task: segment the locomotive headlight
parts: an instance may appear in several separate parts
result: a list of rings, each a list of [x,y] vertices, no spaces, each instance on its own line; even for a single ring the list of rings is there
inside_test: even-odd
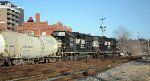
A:
[[[0,33],[0,54],[4,52],[5,48],[5,41],[2,35]]]

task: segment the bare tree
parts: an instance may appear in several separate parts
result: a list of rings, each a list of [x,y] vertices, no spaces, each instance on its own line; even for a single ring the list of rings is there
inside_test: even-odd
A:
[[[132,55],[134,55],[134,56],[143,54],[143,47],[145,46],[142,42],[141,40],[141,42],[138,40],[129,40],[128,44],[130,48]]]
[[[115,37],[118,41],[119,46],[121,51],[125,54],[130,52],[131,50],[129,44],[129,40],[131,35],[130,31],[126,29],[123,27],[119,27],[118,29],[114,30],[114,35]]]
[[[121,26],[122,27],[117,28],[119,29],[114,30],[114,35],[116,39],[121,39],[128,40],[129,39],[131,34],[130,31]]]
[[[144,52],[147,46],[147,43],[145,46],[145,41],[141,39],[142,40],[137,39],[139,40],[133,40],[131,39],[131,35],[130,31],[123,27],[119,27],[118,29],[114,30],[114,34],[115,38],[119,41],[118,42],[121,52],[125,53],[123,54],[127,54],[131,53],[133,55],[139,55],[144,54]]]

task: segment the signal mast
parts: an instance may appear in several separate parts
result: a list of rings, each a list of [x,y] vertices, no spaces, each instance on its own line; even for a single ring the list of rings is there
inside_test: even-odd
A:
[[[102,18],[100,19],[102,22],[100,26],[101,32],[102,32],[102,36],[105,36],[103,35],[104,31],[107,31],[105,30],[106,28],[105,24],[104,26],[103,23],[104,19],[106,19],[106,18]]]

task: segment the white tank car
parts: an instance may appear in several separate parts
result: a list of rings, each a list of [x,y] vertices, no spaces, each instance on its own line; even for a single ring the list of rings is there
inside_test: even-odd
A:
[[[2,56],[4,57],[13,58],[22,58],[27,59],[34,58],[38,58],[50,56],[56,56],[56,53],[58,48],[58,44],[54,37],[50,36],[41,36],[37,37],[29,36],[24,34],[8,31],[4,31],[6,32],[1,32],[0,39],[0,47],[2,47],[2,49],[0,49],[0,52],[2,52]]]

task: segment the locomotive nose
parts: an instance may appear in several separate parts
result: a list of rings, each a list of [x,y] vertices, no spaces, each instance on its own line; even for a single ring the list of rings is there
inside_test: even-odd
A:
[[[4,53],[5,47],[5,42],[3,37],[0,33],[0,54]]]

